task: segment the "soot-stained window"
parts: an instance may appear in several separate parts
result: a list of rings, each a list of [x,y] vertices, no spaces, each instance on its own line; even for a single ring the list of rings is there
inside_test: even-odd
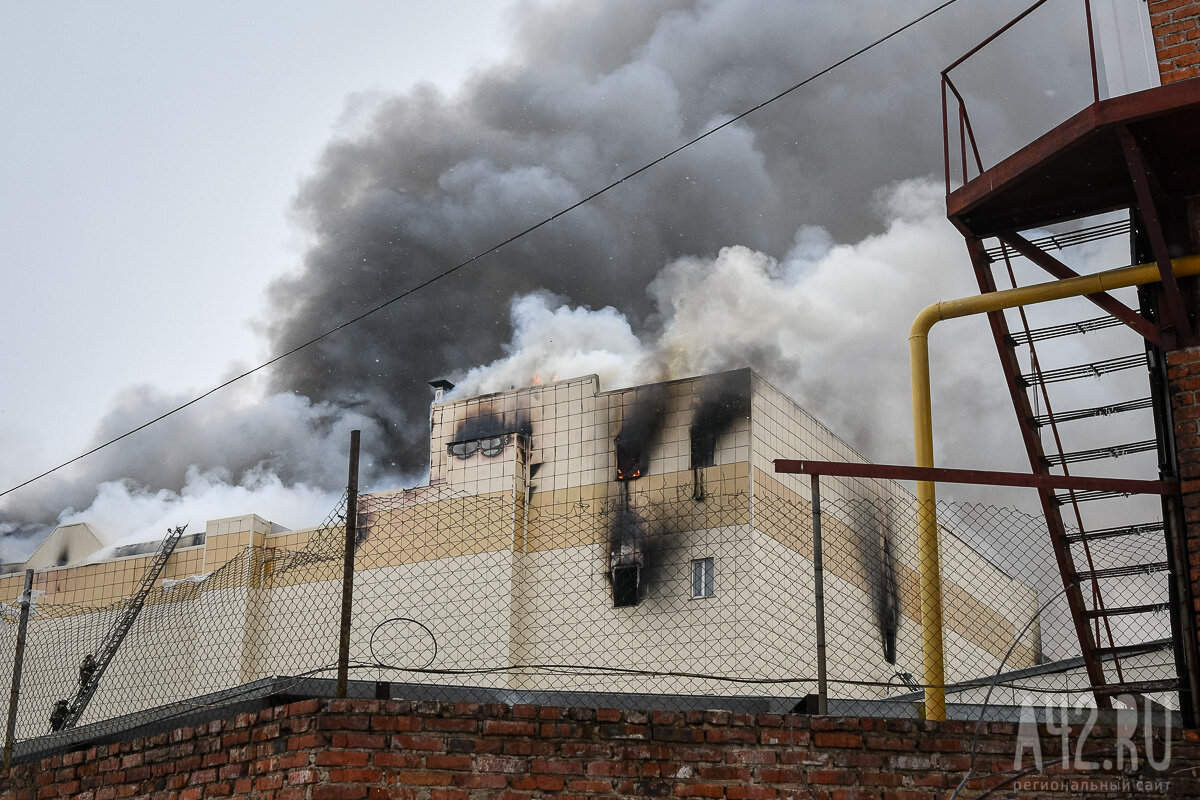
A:
[[[469,458],[477,452],[487,457],[495,457],[501,454],[511,440],[511,435],[506,435],[475,440],[450,443],[447,447],[449,454],[459,459],[464,460]]]
[[[640,570],[634,566],[624,566],[613,569],[611,574],[613,585],[613,607],[619,607],[637,606],[639,599]]]
[[[895,664],[897,659],[896,645],[900,614],[898,586],[894,561],[889,536],[883,535],[881,545],[881,564],[883,575],[880,619],[882,644],[885,660],[891,664]]]

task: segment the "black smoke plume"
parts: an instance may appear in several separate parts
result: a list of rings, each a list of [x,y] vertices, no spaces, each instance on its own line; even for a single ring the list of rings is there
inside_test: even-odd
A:
[[[692,468],[701,468],[713,465],[718,437],[729,428],[735,419],[748,417],[750,410],[750,370],[739,371],[709,378],[705,383],[689,429]]]
[[[285,350],[507,238],[915,17],[911,5],[873,1],[699,0],[565,0],[521,5],[512,57],[477,74],[451,97],[425,85],[381,101],[330,146],[296,200],[296,213],[315,241],[300,270],[273,286],[269,334],[275,350]],[[875,223],[869,210],[871,191],[891,181],[935,172],[941,165],[938,71],[1020,9],[969,0],[620,186],[610,193],[356,326],[352,334],[332,337],[294,357],[275,377],[275,385],[321,401],[360,403],[385,424],[385,451],[398,453],[398,467],[418,470],[424,458],[425,381],[496,359],[510,334],[508,299],[517,294],[547,290],[576,306],[613,306],[641,325],[652,319],[646,287],[665,262],[686,255],[710,256],[733,242],[780,257],[804,226],[820,225],[841,240],[863,235]],[[1070,46],[1077,27],[1046,25],[1045,15],[1021,32],[1019,59],[986,62],[988,82],[1001,88],[974,107],[976,129],[987,129],[988,146],[1002,150],[1028,137],[1026,123],[1060,107],[1049,80],[1078,74],[1079,52]],[[998,104],[1006,85],[1047,88],[1023,93],[1020,115]],[[958,76],[965,92],[979,87],[965,74]]]
[[[613,191],[403,301],[290,357],[275,369],[257,409],[238,402],[207,402],[68,471],[7,498],[0,513],[0,533],[47,530],[64,507],[88,508],[102,482],[126,480],[132,492],[180,491],[194,469],[236,483],[265,470],[288,485],[339,486],[342,428],[363,427],[364,463],[378,476],[417,475],[425,468],[429,378],[456,377],[499,356],[510,334],[509,299],[536,290],[552,292],[578,307],[614,306],[641,330],[653,327],[658,303],[645,289],[664,264],[683,257],[711,258],[727,245],[742,245],[778,258],[812,225],[845,242],[874,230],[869,198],[879,186],[941,169],[938,71],[1024,5],[963,0],[906,33],[634,178]],[[511,56],[481,70],[449,96],[425,84],[382,99],[358,100],[295,199],[295,219],[312,245],[295,272],[273,284],[265,317],[270,352],[285,352],[513,235],[889,32],[918,13],[910,5],[879,0],[661,0],[560,0],[516,5]],[[1050,5],[1014,39],[1017,49],[992,46],[976,74],[958,74],[989,161],[1012,150],[1080,106],[1088,69],[1077,12],[1067,19]],[[95,440],[135,427],[181,398],[150,390],[119,397]],[[728,363],[754,364],[762,349],[724,355]]]

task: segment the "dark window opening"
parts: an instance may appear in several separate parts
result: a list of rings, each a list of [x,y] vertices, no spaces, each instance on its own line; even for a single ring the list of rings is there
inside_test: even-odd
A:
[[[639,600],[640,569],[635,566],[613,568],[612,573],[613,603],[614,607],[627,607],[637,605]]]
[[[638,478],[646,474],[648,470],[648,447],[643,443],[639,442],[636,447],[633,443],[628,442],[619,434],[615,439],[616,449],[617,480],[628,480]]]
[[[461,460],[466,460],[477,452],[481,452],[486,457],[495,457],[501,454],[511,440],[511,435],[506,434],[501,436],[468,441],[454,442],[450,443],[447,448],[449,454]]]
[[[693,427],[690,433],[691,457],[691,464],[693,468],[700,468],[713,466],[715,462],[715,454],[718,432],[713,429],[698,429]]]
[[[897,660],[896,646],[900,612],[898,586],[889,536],[883,535],[881,548],[883,579],[881,605],[881,634],[884,657],[888,663],[895,664]]]

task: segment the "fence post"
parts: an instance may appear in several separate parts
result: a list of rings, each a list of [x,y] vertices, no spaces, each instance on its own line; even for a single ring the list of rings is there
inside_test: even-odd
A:
[[[32,591],[34,570],[26,569],[24,590],[20,598],[20,615],[15,652],[3,758],[3,770],[7,771],[11,765],[21,678]]]
[[[828,714],[825,625],[823,579],[823,564],[819,475],[815,473],[811,477],[813,534],[813,563],[815,587],[816,643],[818,695],[817,714],[823,716]]]
[[[351,631],[357,507],[360,430],[352,430],[351,437],[348,478],[341,611],[336,697],[343,698],[347,697],[350,635]]]

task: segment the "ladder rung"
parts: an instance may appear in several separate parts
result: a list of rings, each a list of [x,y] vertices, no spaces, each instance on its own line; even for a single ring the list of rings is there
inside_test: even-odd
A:
[[[1151,652],[1169,648],[1173,644],[1172,639],[1168,638],[1138,644],[1124,645],[1113,647],[1095,648],[1094,654],[1101,657],[1112,656],[1118,657]]]
[[[1037,429],[1053,422],[1059,423],[1100,416],[1107,416],[1151,407],[1152,401],[1150,397],[1115,404],[1055,413],[1036,416],[1029,418],[1029,424]]]
[[[1072,544],[1079,543],[1085,540],[1092,541],[1128,536],[1162,532],[1164,528],[1163,522],[1156,522],[1086,531],[1070,532],[1065,535],[1065,541]]]
[[[1006,338],[1009,345],[1013,347],[1027,345],[1031,343],[1071,335],[1084,334],[1094,331],[1122,325],[1121,321],[1111,316],[1103,316],[1071,323],[1032,329],[1008,334]]]
[[[1161,613],[1169,610],[1169,603],[1153,603],[1144,605],[1098,609],[1089,609],[1084,611],[1083,616],[1087,618],[1126,616],[1151,613]]]
[[[1111,458],[1118,458],[1126,455],[1157,450],[1157,441],[1152,439],[1107,447],[1043,456],[1041,460],[1048,466],[1052,466]]]
[[[1055,494],[1053,499],[1056,504],[1061,506],[1073,502],[1084,502],[1121,497],[1127,497],[1130,493],[1110,490],[1085,490],[1083,491],[1076,491],[1073,493]]]
[[[1046,384],[1099,376],[1110,373],[1142,366],[1147,364],[1147,357],[1144,352],[1111,359],[1052,370],[1042,370],[1018,376],[1018,383],[1025,388],[1038,384]]]
[[[1075,580],[1079,581],[1103,578],[1149,574],[1165,571],[1169,568],[1168,562],[1156,562],[1152,563],[1131,565],[1093,570],[1082,571],[1075,573]]]
[[[1121,220],[1087,227],[1064,233],[1048,235],[1030,241],[1041,250],[1060,250],[1069,247],[1106,238],[1128,234],[1132,230],[1129,220]],[[984,251],[991,261],[1002,258],[1006,253],[1012,257],[1019,257],[1019,253],[1010,246],[1001,243]]]

